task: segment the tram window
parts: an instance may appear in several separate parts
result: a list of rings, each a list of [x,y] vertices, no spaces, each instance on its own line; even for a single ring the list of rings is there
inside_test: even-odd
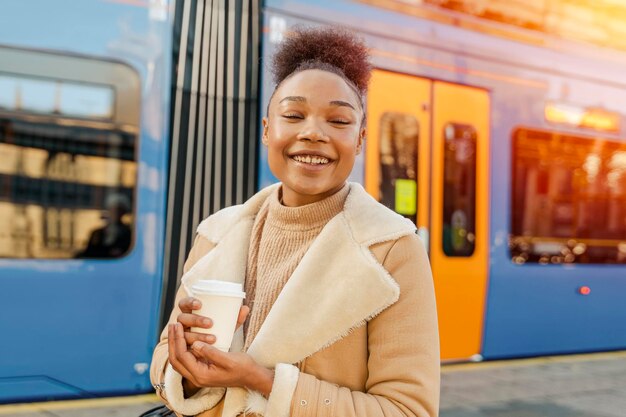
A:
[[[476,153],[477,137],[475,128],[469,125],[450,123],[444,127],[444,170],[443,193],[443,215],[442,244],[444,253],[451,257],[468,257],[474,253],[476,233],[475,221],[476,193]]]
[[[592,264],[626,264],[626,143],[596,138],[583,137],[556,132],[521,129],[513,134],[513,177],[511,223],[512,227],[509,244],[511,258],[515,264],[531,263],[548,264],[581,263]]]
[[[380,195],[380,202],[395,211],[416,222],[417,194],[417,175],[419,128],[419,123],[415,116],[406,113],[386,112],[380,117],[380,162],[381,166]]]
[[[137,165],[136,159],[137,128],[116,119],[116,102],[131,95],[140,95],[139,90],[131,91],[84,81],[85,73],[77,82],[56,76],[21,74],[0,71],[0,258],[113,258],[122,256],[130,250],[134,226],[133,212]],[[117,65],[103,61],[102,67]],[[125,97],[116,97],[115,91]]]

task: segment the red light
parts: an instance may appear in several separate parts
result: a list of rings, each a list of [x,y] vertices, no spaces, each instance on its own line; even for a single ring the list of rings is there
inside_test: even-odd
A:
[[[591,291],[590,287],[586,286],[582,286],[578,288],[578,293],[585,296],[590,294],[591,292]]]

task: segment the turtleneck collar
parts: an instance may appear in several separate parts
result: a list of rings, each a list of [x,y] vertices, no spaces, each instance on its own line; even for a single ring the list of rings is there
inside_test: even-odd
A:
[[[342,211],[347,197],[350,191],[350,187],[347,182],[341,189],[334,194],[320,201],[297,207],[290,207],[282,205],[280,201],[280,197],[282,193],[282,186],[276,189],[269,197],[269,206],[268,215],[266,220],[267,224],[276,227],[287,230],[309,230],[324,226],[327,222]]]

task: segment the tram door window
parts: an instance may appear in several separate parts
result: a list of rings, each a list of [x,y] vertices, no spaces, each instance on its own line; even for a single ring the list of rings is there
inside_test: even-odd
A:
[[[416,223],[417,203],[417,176],[419,129],[419,123],[416,117],[410,114],[394,112],[385,112],[380,119],[380,165],[381,169],[380,190],[380,202],[398,213],[403,215]]]
[[[626,264],[626,143],[596,138],[583,137],[563,133],[520,128],[513,134],[513,182],[510,254],[514,263],[565,264],[575,263]]]
[[[476,131],[473,126],[454,123],[449,123],[444,127],[443,200],[443,215],[442,244],[444,253],[448,256],[471,256],[475,247],[475,237],[476,175]]]
[[[125,105],[139,104],[139,91],[135,72],[118,64],[12,49],[0,49],[0,258],[112,258],[122,256],[130,250],[134,226],[133,213],[137,165],[136,160],[138,109],[122,112],[121,100],[127,100]]]

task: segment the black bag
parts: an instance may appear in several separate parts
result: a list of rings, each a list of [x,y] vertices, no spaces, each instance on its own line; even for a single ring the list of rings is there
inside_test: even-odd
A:
[[[168,408],[164,405],[163,405],[156,407],[145,412],[138,417],[175,417],[175,413]]]

